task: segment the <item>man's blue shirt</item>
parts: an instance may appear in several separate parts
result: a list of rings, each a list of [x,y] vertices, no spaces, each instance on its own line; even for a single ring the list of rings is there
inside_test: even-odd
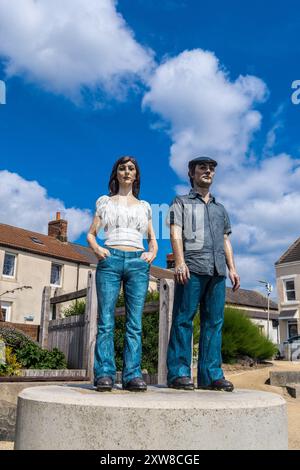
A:
[[[217,202],[212,195],[206,205],[200,194],[191,189],[188,195],[178,196],[174,199],[170,207],[167,218],[167,223],[170,225],[175,224],[182,227],[182,234],[184,254],[185,261],[191,272],[202,275],[211,275],[226,276],[226,263],[224,247],[224,234],[230,235],[231,229],[229,217],[223,205]]]

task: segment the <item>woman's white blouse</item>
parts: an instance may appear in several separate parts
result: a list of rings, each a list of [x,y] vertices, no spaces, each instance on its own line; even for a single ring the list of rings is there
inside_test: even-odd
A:
[[[110,246],[118,245],[131,246],[143,250],[143,237],[147,234],[148,224],[149,221],[152,217],[152,211],[149,203],[143,200],[139,201],[139,203],[132,205],[126,205],[115,203],[110,196],[103,195],[96,202],[96,213],[101,219],[104,225],[105,245]]]

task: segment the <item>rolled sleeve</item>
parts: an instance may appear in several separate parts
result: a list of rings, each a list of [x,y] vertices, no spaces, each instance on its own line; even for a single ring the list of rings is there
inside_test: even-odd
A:
[[[229,235],[232,233],[230,220],[227,212],[224,208],[224,234]]]
[[[177,197],[172,202],[167,215],[166,222],[167,226],[173,225],[177,225],[181,227],[183,227],[183,204],[181,200]]]

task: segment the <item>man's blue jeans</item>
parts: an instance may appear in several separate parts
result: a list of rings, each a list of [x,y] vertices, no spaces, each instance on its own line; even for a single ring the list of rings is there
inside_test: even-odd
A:
[[[94,372],[95,382],[99,377],[110,376],[114,382],[116,373],[114,343],[115,309],[122,281],[124,290],[126,317],[126,326],[123,357],[122,381],[125,386],[134,377],[142,377],[141,366],[142,340],[142,316],[149,280],[149,273],[150,265],[141,258],[142,251],[124,251],[108,247],[111,255],[104,259],[99,261],[96,273],[96,282],[98,302],[98,331],[95,348]]]
[[[215,276],[199,275],[192,273],[189,280],[186,285],[176,284],[173,312],[173,317],[167,357],[168,377],[168,383],[170,383],[177,377],[187,376],[191,377],[192,344],[193,322],[199,303],[200,305],[200,332],[198,366],[198,386],[208,386],[214,381],[224,377],[221,366],[222,362],[221,352],[222,336],[222,329],[224,318],[225,292],[225,277],[221,276]]]

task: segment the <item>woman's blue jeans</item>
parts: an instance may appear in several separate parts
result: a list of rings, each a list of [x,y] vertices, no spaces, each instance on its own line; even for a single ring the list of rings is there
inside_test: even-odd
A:
[[[122,281],[123,285],[125,301],[126,321],[123,360],[122,382],[125,386],[130,380],[136,377],[142,377],[141,366],[142,342],[142,315],[149,282],[149,273],[150,265],[141,258],[142,251],[124,251],[108,247],[111,255],[98,262],[96,274],[96,283],[98,302],[98,330],[95,348],[94,371],[95,383],[100,377],[109,376],[114,382],[116,372],[114,342],[115,309]]]
[[[175,378],[185,376],[191,376],[193,320],[200,302],[200,332],[198,366],[198,386],[208,386],[214,381],[224,377],[221,366],[222,362],[221,350],[222,340],[222,329],[224,318],[225,292],[225,277],[221,276],[198,275],[191,272],[191,277],[185,285],[179,284],[176,285],[173,311],[173,316],[167,357],[168,377],[168,383],[171,383]]]

